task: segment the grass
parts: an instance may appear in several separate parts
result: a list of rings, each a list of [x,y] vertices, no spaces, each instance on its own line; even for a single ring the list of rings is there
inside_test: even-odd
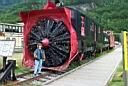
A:
[[[96,57],[100,57],[105,55],[114,51],[116,49],[110,49],[112,50],[103,51],[102,53],[98,53],[97,52]]]
[[[124,86],[124,83],[122,75],[123,71],[123,67],[122,62],[117,69],[117,70],[113,78],[109,83],[108,86]]]

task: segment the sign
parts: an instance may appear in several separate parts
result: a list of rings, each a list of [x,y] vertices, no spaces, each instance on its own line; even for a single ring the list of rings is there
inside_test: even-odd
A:
[[[0,56],[7,57],[12,56],[14,49],[15,45],[15,41],[9,40],[10,41],[4,40],[0,40]]]
[[[83,17],[81,17],[82,19],[81,25],[82,23],[81,28],[81,36],[85,36],[85,18]]]

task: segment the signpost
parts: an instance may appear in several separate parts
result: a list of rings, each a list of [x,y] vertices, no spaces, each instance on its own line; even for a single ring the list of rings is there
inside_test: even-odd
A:
[[[128,86],[128,32],[124,31],[122,33],[122,40],[123,54],[123,65],[124,72],[123,75],[124,73],[123,77],[124,75],[125,86]]]
[[[6,63],[7,57],[11,57],[13,53],[15,45],[15,41],[11,40],[0,40],[0,56],[3,57],[3,68],[1,72],[0,70],[1,75],[0,73],[0,83],[5,82],[7,80],[16,80],[15,74],[14,70],[15,72],[15,68],[16,62],[15,60],[8,60],[8,65]],[[11,66],[7,66],[9,65],[11,65]]]
[[[10,41],[4,40],[0,40],[0,56],[4,57],[3,58],[3,70],[5,70],[6,62],[7,57],[11,57],[13,53],[15,45],[15,41],[9,40]]]

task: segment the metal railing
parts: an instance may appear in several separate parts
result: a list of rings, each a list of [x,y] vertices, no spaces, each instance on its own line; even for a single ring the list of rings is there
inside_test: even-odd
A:
[[[7,32],[18,33],[22,33],[23,31],[23,24],[12,24],[4,23],[0,23],[0,32]]]

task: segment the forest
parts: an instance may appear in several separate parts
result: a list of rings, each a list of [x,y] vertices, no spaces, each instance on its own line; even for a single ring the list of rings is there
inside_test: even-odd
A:
[[[64,4],[64,5],[69,6],[69,5],[72,6],[84,4],[88,3],[92,3],[92,2],[96,4],[98,6],[94,9],[90,10],[87,12],[85,12],[86,15],[104,27],[105,29],[112,30],[116,33],[120,33],[122,31],[128,31],[128,0],[63,0]],[[42,5],[43,5],[48,1],[46,0],[20,0],[20,3],[18,3],[18,0],[2,0],[4,1],[0,3],[0,22],[7,23],[16,23],[20,22],[19,13],[21,11],[29,11],[35,9],[42,9]],[[32,8],[32,3],[40,3],[34,8]],[[2,8],[2,6],[4,7],[6,8]]]

